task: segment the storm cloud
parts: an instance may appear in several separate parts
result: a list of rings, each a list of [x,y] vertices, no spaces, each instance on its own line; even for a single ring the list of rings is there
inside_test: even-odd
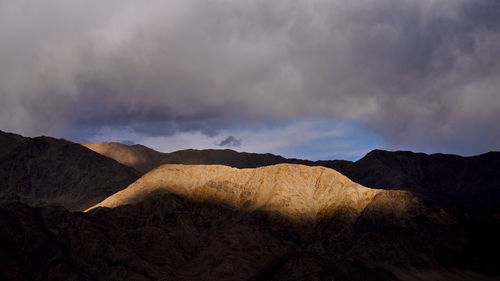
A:
[[[80,133],[91,134],[104,127],[122,128],[152,136],[166,136],[181,132],[199,132],[213,136],[222,130],[255,124],[266,120],[290,121],[313,117],[358,121],[367,130],[380,135],[390,146],[443,150],[459,153],[473,153],[500,149],[500,132],[496,123],[500,118],[500,2],[495,0],[348,0],[270,1],[259,0],[239,1],[216,0],[128,1],[0,1],[0,129],[29,135],[52,134],[62,136]]]

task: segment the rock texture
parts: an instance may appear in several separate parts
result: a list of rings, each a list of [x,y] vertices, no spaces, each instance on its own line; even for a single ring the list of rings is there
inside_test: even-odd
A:
[[[87,213],[72,213],[60,208],[34,208],[18,204],[0,206],[0,280],[313,280],[441,280],[476,281],[499,280],[499,264],[493,243],[500,233],[498,220],[488,223],[477,221],[487,232],[477,227],[470,228],[448,214],[417,204],[410,208],[398,208],[412,202],[411,197],[393,199],[390,193],[379,193],[354,220],[340,212],[326,219],[312,223],[295,224],[279,215],[256,211],[251,212],[218,204],[194,201],[171,194],[160,192],[134,205],[124,205],[112,209],[98,208]],[[394,206],[379,205],[380,201],[393,202]],[[479,240],[490,246],[481,246]]]
[[[465,157],[443,154],[434,154],[430,155],[405,151],[390,152],[379,150],[374,150],[358,161],[337,169],[351,179],[361,184],[374,188],[407,190],[418,195],[428,202],[444,207],[457,207],[496,212],[500,212],[500,152],[492,152],[472,157]]]
[[[374,150],[361,159],[355,162],[340,160],[312,161],[296,159],[289,159],[271,154],[242,153],[231,150],[183,150],[171,153],[161,153],[142,146],[128,146],[114,143],[105,145],[97,144],[84,144],[90,148],[100,153],[139,170],[145,172],[163,164],[213,164],[224,165],[239,168],[255,168],[283,163],[300,164],[310,166],[321,166],[334,169],[345,175],[353,181],[371,188],[402,190],[410,191],[428,202],[446,208],[469,208],[487,211],[500,212],[500,152],[492,152],[472,157],[464,157],[446,154],[427,154],[404,151],[391,152],[380,150]],[[134,162],[126,159],[146,159]],[[131,157],[126,155],[136,154],[140,155]]]
[[[111,196],[94,207],[115,207],[128,204],[135,204],[152,196],[159,191],[166,191],[196,200],[221,203],[242,209],[275,212],[295,220],[316,220],[325,218],[340,210],[349,210],[351,215],[355,216],[359,214],[370,204],[378,200],[380,207],[389,201],[395,202],[411,198],[402,206],[391,205],[391,211],[400,210],[417,203],[417,199],[412,197],[408,192],[373,189],[367,188],[353,182],[338,172],[324,167],[310,167],[302,165],[288,164],[281,164],[252,169],[239,169],[217,165],[187,165],[165,164],[145,175],[125,189]],[[380,198],[391,198],[384,201]]]
[[[2,149],[0,156],[0,202],[23,202],[33,206],[52,205],[60,205],[72,210],[81,210],[89,207],[127,186],[138,178],[140,174],[132,168],[122,165],[111,159],[102,156],[78,145],[67,141],[48,137],[26,138],[11,134],[0,132],[0,145]]]

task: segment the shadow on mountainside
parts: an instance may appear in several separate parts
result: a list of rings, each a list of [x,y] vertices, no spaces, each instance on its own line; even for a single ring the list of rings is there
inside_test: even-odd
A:
[[[426,207],[402,217],[387,210],[380,210],[367,207],[360,217],[352,217],[349,212],[339,212],[322,221],[305,224],[295,224],[275,213],[249,212],[218,204],[197,202],[167,193],[160,193],[135,205],[125,205],[113,209],[99,208],[87,213],[72,213],[57,207],[35,208],[20,204],[3,205],[0,209],[0,276],[2,280],[418,280],[417,276],[434,276],[436,280],[499,280],[498,239],[500,233],[498,220],[484,221],[478,220],[472,225],[434,209]]]

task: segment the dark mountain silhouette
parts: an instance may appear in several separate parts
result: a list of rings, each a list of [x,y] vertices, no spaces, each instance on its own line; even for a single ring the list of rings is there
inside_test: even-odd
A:
[[[336,169],[354,181],[366,186],[375,188],[409,190],[427,201],[444,206],[458,206],[496,212],[500,211],[500,152],[493,152],[471,157],[464,157],[446,154],[434,154],[430,155],[405,151],[390,152],[381,150],[374,150],[358,161],[342,167],[336,167]]]
[[[212,164],[223,165],[238,168],[254,168],[284,163],[293,164],[300,164],[310,166],[322,166],[332,168],[343,167],[353,162],[342,160],[313,161],[290,158],[285,158],[281,156],[268,153],[264,154],[255,153],[239,152],[228,149],[221,150],[215,149],[198,150],[192,149],[182,150],[170,153],[162,153],[141,145],[129,145],[113,142],[104,144],[98,143],[83,143],[82,145],[103,155],[112,158],[121,163],[135,168],[140,171],[145,173],[163,164],[185,164],[208,165]]]
[[[324,166],[329,167],[342,166],[346,161],[342,160],[320,161],[316,162],[312,161],[290,158],[285,158],[281,156],[268,153],[264,154],[242,152],[238,152],[230,149],[218,150],[213,149],[201,150],[188,149],[165,154],[164,158],[162,159],[161,164],[215,164],[224,165],[237,168],[254,168],[286,163],[291,164],[299,164],[309,166]]]
[[[140,176],[138,172],[113,160],[86,149],[79,145],[64,140],[47,137],[25,138],[17,135],[0,132],[0,145],[2,149],[0,155],[0,202],[8,202],[19,201],[34,206],[57,204],[72,210],[81,210],[89,207],[118,191],[126,187]]]
[[[499,249],[494,247],[500,233],[498,219],[489,224],[478,220],[473,228],[444,212],[426,207],[420,203],[403,200],[396,203],[405,207],[405,211],[376,203],[368,206],[359,216],[353,217],[340,211],[328,219],[307,224],[294,224],[274,213],[250,212],[218,204],[197,202],[167,193],[159,193],[134,205],[125,205],[113,209],[99,208],[87,213],[71,213],[61,208],[34,208],[19,204],[0,206],[0,279],[5,280],[361,280],[498,280],[499,261],[496,257]],[[380,197],[381,203],[395,198]]]
[[[0,158],[9,153],[25,141],[29,139],[16,134],[8,133],[7,133],[0,131],[0,143],[1,147],[0,152]]]

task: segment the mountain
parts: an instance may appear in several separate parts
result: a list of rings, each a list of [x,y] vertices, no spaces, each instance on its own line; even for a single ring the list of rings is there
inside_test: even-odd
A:
[[[418,201],[410,193],[406,192],[367,188],[353,182],[335,170],[322,167],[311,167],[293,164],[281,164],[252,169],[240,169],[217,165],[189,165],[167,164],[159,167],[145,175],[125,189],[114,194],[102,202],[93,207],[116,207],[129,204],[136,204],[160,192],[167,192],[177,194],[193,200],[221,203],[244,210],[275,212],[296,221],[312,221],[327,218],[331,215],[340,212],[345,216],[357,217],[369,204],[390,204],[380,198],[391,198],[396,201],[409,202]],[[397,205],[393,205],[394,212]],[[406,204],[400,208],[407,208]]]
[[[267,209],[240,208],[198,200],[172,194],[163,188],[130,205],[123,205],[113,208],[96,208],[86,213],[71,212],[59,207],[34,208],[21,204],[9,204],[0,206],[0,280],[9,280],[361,280],[399,280],[403,281],[424,280],[484,281],[500,279],[497,241],[500,234],[498,219],[490,221],[477,220],[473,228],[445,211],[427,207],[407,193],[381,191],[359,210],[338,210],[318,220],[296,221]],[[200,167],[195,173],[202,172],[207,167]]]
[[[132,167],[141,173],[145,173],[160,165],[165,154],[141,145],[126,145],[121,143],[111,142],[106,144],[98,143],[82,143],[83,146],[100,154],[113,159],[122,164]]]
[[[60,205],[71,210],[81,210],[89,207],[127,186],[139,177],[140,173],[129,167],[120,164],[113,160],[84,148],[80,145],[63,140],[46,137],[27,138],[12,134],[0,132],[0,145],[2,149],[0,155],[0,202],[12,202],[17,201],[26,203],[33,206],[50,205]]]
[[[148,168],[139,170],[145,172],[163,164],[213,164],[224,165],[239,168],[255,168],[283,163],[300,164],[310,166],[321,166],[337,170],[353,181],[371,188],[402,190],[410,191],[430,203],[446,208],[453,207],[480,209],[481,211],[500,212],[500,152],[492,152],[477,156],[465,157],[448,154],[433,154],[415,153],[407,151],[397,151],[393,152],[380,150],[371,151],[363,158],[355,162],[340,160],[311,161],[296,159],[289,159],[276,155],[239,152],[231,150],[185,150],[169,153],[161,153],[142,146],[129,146],[121,144],[112,143],[103,145],[97,144],[84,144],[94,150],[127,165],[137,167],[123,156],[134,152],[140,154],[136,159],[153,159],[136,162]],[[111,153],[116,150],[122,151],[119,153]]]
[[[162,194],[144,201],[137,205],[129,205],[114,209],[99,209],[88,214],[71,213],[59,208],[32,208],[22,205],[5,205],[0,208],[0,239],[2,246],[0,253],[0,279],[5,280],[212,280],[307,280],[315,276],[323,276],[323,280],[341,280],[349,277],[358,280],[397,280],[392,273],[371,263],[367,264],[354,258],[347,258],[335,252],[324,254],[318,252],[317,246],[301,237],[299,231],[282,222],[254,213],[248,213],[218,205],[193,202],[177,196]]]
[[[290,158],[285,158],[281,156],[268,153],[264,154],[241,152],[227,149],[221,150],[210,149],[202,150],[187,149],[166,154],[161,163],[164,164],[200,164],[204,165],[209,164],[215,164],[228,166],[242,169],[243,168],[254,168],[284,163],[293,164],[300,164],[308,166],[321,166],[332,167],[336,165],[341,165],[348,161],[341,160],[321,161],[316,162],[312,161]]]
[[[403,152],[373,151],[358,161],[310,161],[284,158],[270,154],[239,153],[231,150],[188,150],[171,153],[160,153],[140,145],[130,146],[118,144],[86,145],[92,149],[63,140],[46,137],[29,138],[0,132],[0,280],[362,280],[440,280],[477,281],[500,280],[500,217],[493,207],[498,189],[498,152],[473,157]],[[92,150],[98,151],[125,164],[121,164]],[[207,165],[182,165],[200,163]]]
[[[0,160],[5,155],[9,153],[25,141],[28,139],[24,137],[16,134],[8,133],[0,131],[0,144],[2,149],[0,149]]]
[[[458,206],[496,212],[500,212],[500,152],[493,152],[471,157],[464,157],[446,154],[434,154],[430,155],[405,151],[390,152],[381,150],[374,150],[361,159],[353,163],[337,169],[352,180],[366,186],[373,188],[394,189],[411,191],[427,201],[444,206]]]
[[[310,166],[323,166],[331,168],[342,167],[351,163],[350,161],[341,160],[313,161],[289,158],[285,158],[281,156],[268,153],[264,154],[241,152],[228,149],[220,150],[213,149],[199,150],[192,149],[182,150],[170,153],[165,153],[159,152],[141,145],[127,145],[120,143],[113,142],[104,144],[100,143],[82,143],[82,145],[96,152],[113,159],[125,165],[131,166],[140,171],[145,173],[163,164],[178,164],[209,165],[216,164],[239,168],[254,168],[284,163],[295,164],[300,164]]]
[[[289,164],[282,164],[252,169],[240,169],[217,165],[169,165],[161,166],[148,173],[127,188],[111,196],[91,209],[89,213],[116,212],[138,207],[147,219],[171,220],[175,217],[192,214],[202,221],[198,227],[211,229],[214,218],[223,212],[217,208],[224,208],[236,213],[237,223],[227,219],[224,225],[231,228],[230,234],[213,229],[211,244],[200,246],[201,256],[194,256],[193,261],[181,267],[179,280],[191,280],[197,276],[207,276],[207,280],[226,280],[230,271],[242,264],[255,267],[251,272],[242,271],[234,274],[242,274],[241,280],[303,280],[322,271],[326,278],[356,280],[496,280],[477,273],[498,274],[496,254],[499,250],[500,219],[485,217],[466,220],[444,210],[427,205],[409,192],[367,188],[353,182],[341,174],[329,168]],[[166,214],[157,211],[163,208],[165,198],[178,198],[169,194],[175,194],[199,206],[211,206],[217,209],[213,214],[207,211],[193,213],[176,204],[170,206],[174,212]],[[262,268],[253,264],[259,264],[257,256],[264,255],[273,261]],[[218,257],[222,272],[213,272],[211,261]],[[194,224],[187,224],[188,232],[200,233]],[[277,246],[270,253],[262,250],[262,244],[266,247]],[[293,244],[286,246],[278,246],[285,241]],[[315,274],[308,272],[314,268],[319,271]],[[233,228],[239,229],[237,233],[232,233]],[[337,268],[341,264],[347,268]],[[331,270],[333,259],[335,264]]]

